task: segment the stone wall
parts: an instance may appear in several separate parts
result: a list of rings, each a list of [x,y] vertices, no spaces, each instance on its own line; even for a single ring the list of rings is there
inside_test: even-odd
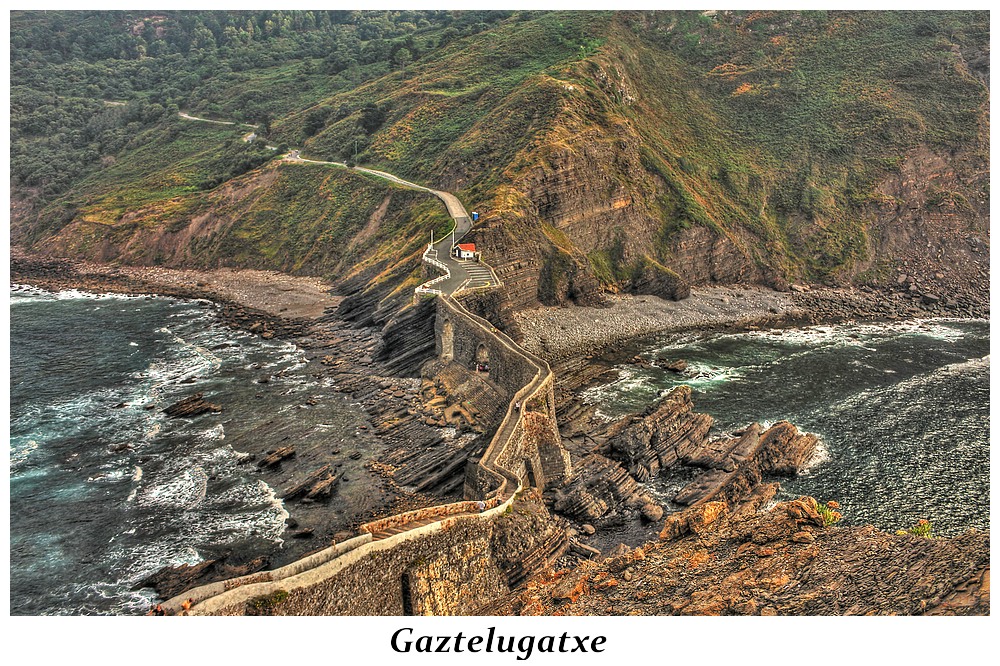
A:
[[[554,411],[553,376],[546,362],[523,349],[490,322],[470,312],[460,303],[443,296],[437,298],[438,307],[435,325],[438,357],[474,367],[481,360],[485,348],[490,366],[490,380],[507,393],[508,409],[488,448],[479,459],[470,460],[466,475],[465,494],[467,498],[486,498],[502,493],[504,487],[522,485],[540,488],[568,477],[571,473],[569,457],[561,445]]]
[[[439,357],[451,360],[474,371],[478,362],[487,361],[490,367],[489,377],[504,393],[508,401],[520,389],[531,382],[539,371],[538,367],[525,357],[519,347],[486,320],[477,321],[472,314],[447,297],[438,297],[435,324],[436,352]],[[482,358],[484,351],[486,359]]]
[[[466,478],[466,502],[437,506],[386,518],[362,526],[360,536],[314,554],[286,567],[196,588],[164,603],[167,612],[197,615],[345,615],[471,614],[511,591],[511,580],[516,584],[563,552],[567,543],[564,529],[554,522],[539,501],[535,514],[511,512],[517,493],[527,486],[541,488],[571,475],[568,453],[562,449],[555,421],[552,374],[546,362],[526,352],[493,325],[446,296],[436,297],[435,344],[439,358],[471,368],[486,359],[491,365],[490,378],[508,401],[506,412],[483,456],[470,462]],[[431,519],[436,521],[381,539],[372,538],[375,533]],[[487,509],[480,513],[474,500],[486,499]],[[187,599],[194,600],[190,608],[183,610]]]
[[[379,615],[467,614],[475,612],[479,606],[509,591],[505,576],[491,558],[492,520],[498,513],[480,519],[480,515],[449,518],[381,540],[368,542],[318,566],[277,580],[247,583],[203,600],[187,612],[192,615]],[[165,603],[168,612],[178,610],[186,594]],[[503,506],[493,510],[501,512],[507,507]]]

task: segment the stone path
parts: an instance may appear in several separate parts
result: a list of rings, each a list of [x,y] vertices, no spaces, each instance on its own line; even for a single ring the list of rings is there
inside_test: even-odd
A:
[[[402,525],[387,528],[381,531],[372,533],[373,541],[377,541],[420,527],[456,517],[478,515],[478,513],[468,512],[463,512],[441,517],[429,517],[408,522]]]
[[[346,163],[330,161],[314,160],[302,157],[300,149],[289,150],[282,159],[289,162],[323,165],[348,168],[381,178],[401,186],[433,194],[442,200],[455,223],[454,233],[448,235],[429,246],[425,256],[447,267],[449,277],[435,283],[434,288],[449,296],[461,290],[498,286],[499,281],[491,268],[480,262],[458,259],[451,254],[452,246],[463,238],[472,228],[471,217],[459,199],[452,193],[436,190],[407,181],[387,172],[361,167],[348,167]],[[374,540],[381,540],[426,525],[443,520],[443,518],[424,518],[386,529],[372,535]],[[238,123],[199,118],[185,113],[179,113],[180,117],[187,120],[233,125]],[[501,437],[509,437],[517,421],[508,419]],[[477,515],[473,513],[458,513],[446,517]],[[255,133],[245,135],[244,140],[253,140]],[[541,379],[536,377],[532,387]],[[239,123],[248,127],[257,126]]]

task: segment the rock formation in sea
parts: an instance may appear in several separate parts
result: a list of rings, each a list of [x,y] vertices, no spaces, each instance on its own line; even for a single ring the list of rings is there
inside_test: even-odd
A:
[[[593,521],[611,514],[639,511],[648,521],[655,512],[653,503],[639,485],[665,470],[683,467],[697,475],[671,499],[681,506],[701,505],[715,500],[736,501],[748,494],[767,476],[794,476],[801,471],[815,452],[818,439],[813,435],[799,432],[795,425],[782,421],[765,430],[758,424],[751,424],[731,437],[710,437],[713,420],[710,415],[694,412],[690,387],[680,386],[671,391],[643,413],[624,417],[589,434],[588,441],[594,448],[577,464],[574,479],[558,492],[555,509],[575,519]]]

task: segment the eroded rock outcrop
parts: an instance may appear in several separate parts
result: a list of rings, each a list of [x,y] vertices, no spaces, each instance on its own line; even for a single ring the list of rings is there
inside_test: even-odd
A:
[[[204,399],[203,393],[199,392],[175,403],[164,409],[163,413],[172,418],[189,417],[193,417],[210,412],[221,412],[222,408],[220,405],[211,403]]]
[[[685,455],[682,462],[688,465],[705,468],[707,472],[681,490],[674,499],[676,503],[688,506],[719,500],[731,502],[745,496],[762,481],[765,475],[795,475],[814,453],[818,441],[815,435],[799,433],[795,426],[787,422],[780,422],[761,434],[759,424],[751,424],[738,437],[717,439],[703,444]]]
[[[587,561],[574,568],[535,581],[519,594],[510,598],[503,610],[522,615],[788,615],[989,614],[989,533],[971,531],[948,540],[888,534],[871,527],[826,527],[813,497],[779,503],[768,511],[758,512],[762,502],[774,492],[773,484],[752,496],[749,506],[709,502],[669,517],[660,541],[621,551],[602,561]]]
[[[623,419],[612,426],[607,435],[607,440],[611,457],[621,460],[628,470],[638,481],[643,482],[656,475],[660,469],[669,467],[704,445],[714,420],[708,415],[694,412],[690,387],[682,386],[672,391],[643,414]]]
[[[555,506],[556,511],[582,522],[596,521],[619,508],[636,509],[651,502],[642,491],[640,486],[621,464],[599,454],[591,454],[575,464],[573,480],[557,492]]]
[[[767,476],[791,476],[797,474],[814,454],[818,441],[815,435],[799,432],[795,425],[782,421],[763,431],[759,424],[751,424],[733,437],[709,438],[713,420],[711,416],[695,412],[690,387],[680,385],[641,415],[628,416],[590,435],[588,440],[596,446],[575,463],[575,477],[556,493],[555,510],[576,520],[592,522],[635,513],[648,522],[658,522],[664,513],[643,491],[640,484],[665,470],[682,467],[702,470],[672,500],[681,507],[717,502],[730,505],[746,500]]]

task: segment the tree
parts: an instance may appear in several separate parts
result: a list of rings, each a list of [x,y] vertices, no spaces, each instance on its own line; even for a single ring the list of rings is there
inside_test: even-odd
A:
[[[325,126],[327,120],[332,112],[332,108],[323,106],[310,110],[307,114],[303,126],[303,130],[304,138],[308,138],[313,136],[320,132]]]
[[[382,125],[385,121],[387,114],[385,109],[370,103],[362,107],[361,116],[359,123],[362,129],[369,135],[375,133]]]
[[[403,68],[410,64],[413,60],[412,52],[404,47],[397,50],[393,58],[393,60],[397,66]]]
[[[269,135],[271,131],[272,115],[265,111],[261,116],[258,123],[258,134],[265,137]]]

